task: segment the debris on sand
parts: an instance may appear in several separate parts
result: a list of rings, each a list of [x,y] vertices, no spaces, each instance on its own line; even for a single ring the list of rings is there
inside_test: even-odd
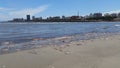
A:
[[[32,50],[28,53],[34,54],[38,54],[36,50]]]
[[[71,45],[67,44],[66,46],[69,47]]]
[[[59,51],[62,52],[63,52],[63,49],[61,48],[54,47],[54,49]]]
[[[59,50],[55,47],[54,48],[55,50]]]
[[[75,45],[79,46],[84,44],[79,43]]]
[[[61,49],[58,50],[61,52],[63,52],[63,50]]]

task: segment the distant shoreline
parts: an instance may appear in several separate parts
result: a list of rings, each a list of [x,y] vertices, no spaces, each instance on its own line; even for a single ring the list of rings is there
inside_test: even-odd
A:
[[[62,22],[60,23],[67,22],[65,23],[72,22],[76,22],[80,23],[85,22],[109,22],[107,23],[112,22],[120,22],[120,21],[42,21],[38,22],[30,21],[27,22],[28,21],[22,23],[41,23],[39,22],[44,23],[51,23],[60,22],[58,23]],[[4,23],[11,22],[15,23],[19,23],[21,22],[9,21],[4,21]],[[3,23],[2,21],[1,23]]]

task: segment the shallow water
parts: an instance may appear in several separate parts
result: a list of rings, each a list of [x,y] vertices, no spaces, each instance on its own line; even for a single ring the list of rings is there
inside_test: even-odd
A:
[[[36,48],[41,46],[50,45],[63,45],[61,44],[72,42],[70,41],[87,40],[92,39],[100,37],[106,37],[111,35],[120,33],[120,23],[118,22],[86,22],[80,23],[76,22],[70,23],[24,23],[20,22],[22,23],[0,23],[0,54],[4,54],[5,53],[1,50],[7,50],[7,53],[16,52],[18,50],[24,50]],[[40,40],[34,40],[32,39],[37,38]],[[43,38],[41,39],[38,38]]]

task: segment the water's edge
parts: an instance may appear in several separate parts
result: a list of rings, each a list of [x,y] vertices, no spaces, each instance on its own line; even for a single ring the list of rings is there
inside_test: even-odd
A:
[[[98,33],[100,34],[94,33],[87,33],[89,34],[81,35],[80,34],[69,36],[65,36],[53,38],[44,39],[42,38],[35,38],[28,42],[18,43],[9,42],[9,41],[3,43],[0,47],[0,55],[5,54],[12,53],[20,51],[34,49],[43,47],[53,45],[62,46],[60,45],[69,44],[71,42],[78,41],[89,40],[94,39],[105,38],[103,39],[116,35],[120,35],[120,33],[100,33],[102,34]]]

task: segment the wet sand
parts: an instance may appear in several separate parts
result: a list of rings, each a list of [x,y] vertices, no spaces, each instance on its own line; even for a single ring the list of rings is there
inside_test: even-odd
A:
[[[120,36],[118,35],[114,36],[113,36],[106,38],[93,39],[89,40],[76,41],[69,43],[67,43],[61,46],[53,45],[30,50],[17,52],[16,53],[12,53],[8,54],[0,55],[0,68],[120,68]]]

